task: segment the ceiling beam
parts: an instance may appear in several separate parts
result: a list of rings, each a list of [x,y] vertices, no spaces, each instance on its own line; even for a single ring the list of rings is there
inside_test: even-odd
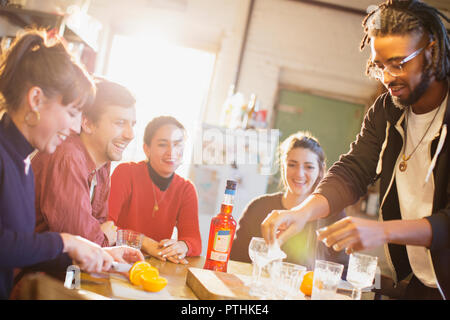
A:
[[[292,1],[306,4],[324,8],[335,10],[352,14],[355,14],[361,16],[365,16],[369,13],[365,11],[360,9],[350,7],[336,4],[329,3],[313,0],[290,0],[288,1]],[[447,32],[450,33],[450,28],[447,28]]]
[[[320,7],[325,8],[336,10],[344,12],[358,15],[362,16],[366,16],[367,12],[363,10],[355,8],[345,6],[336,4],[329,3],[313,0],[289,0],[292,1]]]

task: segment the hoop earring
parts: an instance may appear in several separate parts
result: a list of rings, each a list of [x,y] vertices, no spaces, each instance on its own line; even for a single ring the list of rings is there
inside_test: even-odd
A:
[[[27,113],[24,119],[26,124],[31,127],[34,127],[38,125],[40,121],[40,115],[39,111],[31,111]]]

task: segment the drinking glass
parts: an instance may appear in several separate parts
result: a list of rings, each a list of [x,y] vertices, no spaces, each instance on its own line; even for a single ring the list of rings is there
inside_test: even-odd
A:
[[[347,276],[347,281],[352,284],[353,288],[352,293],[352,299],[357,300],[361,300],[361,290],[372,285],[375,276],[377,265],[377,257],[358,253],[353,253],[350,255]]]
[[[120,229],[117,231],[117,235],[116,246],[125,245],[135,248],[139,250],[141,249],[142,244],[144,236],[140,233],[132,230]]]
[[[249,256],[252,261],[253,267],[253,271],[252,282],[250,286],[250,294],[261,297],[266,297],[269,293],[269,292],[262,282],[261,278],[262,270],[271,262],[280,258],[276,255],[272,256],[271,254],[273,250],[271,251],[269,247],[266,243],[264,239],[259,237],[252,237],[249,246]]]
[[[252,261],[253,267],[252,281],[250,285],[250,294],[261,297],[265,295],[265,291],[261,279],[262,270],[267,263],[264,259],[264,255],[268,252],[268,247],[264,239],[259,237],[252,237],[248,248],[249,252],[249,256]]]
[[[286,300],[293,299],[300,293],[300,286],[307,268],[304,266],[287,262],[278,261],[274,261],[271,265],[271,269],[270,273],[274,287],[274,293],[277,298]]]
[[[316,260],[315,263],[313,283],[313,288],[311,298],[313,300],[331,300],[335,299],[335,295],[337,290],[338,285],[341,280],[341,278],[344,267],[342,264],[321,260]]]

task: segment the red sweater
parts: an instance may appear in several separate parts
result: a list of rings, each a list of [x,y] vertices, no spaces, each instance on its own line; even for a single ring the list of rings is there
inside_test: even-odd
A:
[[[111,186],[109,202],[109,219],[114,221],[119,228],[135,230],[156,241],[170,238],[176,225],[178,232],[178,240],[186,241],[188,248],[187,256],[198,256],[201,252],[201,239],[199,230],[198,211],[198,199],[195,187],[192,182],[175,174],[169,186],[165,191],[161,191],[152,181],[149,174],[146,161],[136,163],[132,162],[119,164],[111,176]],[[154,189],[159,209],[152,214],[155,202],[152,188]]]

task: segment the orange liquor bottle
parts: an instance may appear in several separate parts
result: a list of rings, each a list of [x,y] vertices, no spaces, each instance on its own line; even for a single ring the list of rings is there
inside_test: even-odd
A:
[[[237,181],[227,180],[227,184],[224,196],[224,199],[222,203],[220,213],[213,217],[211,221],[207,253],[204,268],[205,269],[216,271],[226,272],[232,244],[236,229],[236,222],[232,215],[233,201],[236,190]]]

